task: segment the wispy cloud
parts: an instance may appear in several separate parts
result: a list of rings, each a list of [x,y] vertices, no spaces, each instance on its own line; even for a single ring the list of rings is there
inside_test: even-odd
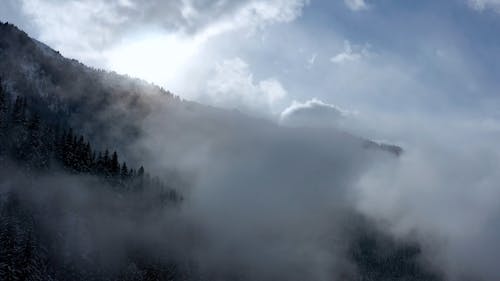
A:
[[[312,54],[310,58],[307,61],[307,67],[308,69],[312,68],[315,62],[317,57],[317,53],[313,53],[315,54]]]
[[[364,1],[366,0],[344,0],[344,1],[348,8],[354,11],[356,11],[365,10],[369,8],[368,4]]]
[[[369,53],[368,50],[368,46],[362,46],[364,47],[356,46],[352,46],[350,42],[346,40],[344,43],[344,50],[341,52],[337,54],[330,59],[332,63],[340,64],[350,62],[358,61],[365,57],[367,57]],[[353,48],[357,49],[358,50],[353,50]]]
[[[500,0],[468,0],[469,5],[475,9],[481,11],[487,9],[492,9],[500,13]]]

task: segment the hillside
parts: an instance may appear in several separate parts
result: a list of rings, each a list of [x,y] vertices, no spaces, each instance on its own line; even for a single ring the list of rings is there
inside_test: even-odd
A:
[[[194,108],[207,117],[202,119],[249,119],[233,111],[227,111],[201,106],[191,102],[183,101],[171,93],[159,87],[141,80],[97,69],[90,68],[75,60],[65,58],[57,52],[44,44],[33,39],[13,25],[4,22],[0,27],[0,75],[3,79],[5,89],[14,96],[20,96],[37,99],[36,104],[45,103],[38,108],[42,111],[44,106],[64,117],[60,118],[77,131],[103,144],[124,147],[133,142],[142,132],[142,123],[151,113],[155,105],[162,104],[167,104],[177,110],[181,109],[190,111]],[[380,148],[397,155],[401,154],[401,149],[395,146],[387,145],[379,145],[373,142],[367,141],[364,146],[371,148]]]
[[[90,68],[76,61],[64,58],[57,52],[42,43],[28,37],[26,33],[9,24],[0,24],[0,75],[3,79],[6,90],[15,96],[21,96],[36,99],[39,110],[43,110],[45,106],[58,113],[67,124],[76,130],[102,143],[109,144],[126,143],[130,139],[140,133],[139,123],[151,112],[152,99],[159,98],[173,102],[177,102],[178,98],[160,88],[143,81],[96,69]]]
[[[423,260],[424,247],[413,237],[395,237],[376,222],[360,214],[352,202],[353,187],[360,176],[375,163],[393,163],[402,152],[400,147],[377,143],[339,131],[281,127],[269,121],[251,117],[238,112],[215,108],[182,100],[158,87],[136,79],[90,68],[68,59],[9,24],[0,24],[0,235],[0,280],[294,280],[441,280],[441,274]]]

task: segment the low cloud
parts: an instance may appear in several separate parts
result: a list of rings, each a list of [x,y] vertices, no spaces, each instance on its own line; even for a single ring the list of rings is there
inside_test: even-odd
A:
[[[391,117],[392,121],[373,118],[370,124],[380,130],[390,130],[393,136],[399,136],[405,151],[399,158],[399,162],[379,165],[361,177],[355,188],[357,192],[357,207],[360,212],[373,218],[391,222],[385,227],[396,235],[405,235],[412,234],[424,243],[432,242],[435,244],[427,249],[429,259],[446,273],[446,280],[498,280],[500,273],[493,262],[500,258],[496,241],[500,233],[500,228],[497,223],[499,210],[498,198],[500,193],[497,183],[500,179],[496,170],[500,163],[500,155],[494,139],[498,134],[498,130],[490,125],[470,120],[432,116],[413,118],[399,114]]]
[[[216,65],[214,75],[207,83],[207,101],[218,106],[233,107],[244,110],[256,111],[265,110],[264,113],[268,110],[273,111],[277,110],[277,107],[283,100],[287,96],[287,92],[279,81],[275,78],[268,78],[261,80],[255,80],[248,64],[240,58],[236,58],[222,61]]]
[[[284,125],[305,127],[326,128],[337,127],[347,119],[355,115],[356,113],[342,109],[336,105],[325,103],[318,99],[314,98],[303,103],[295,101],[280,114],[280,122]]]

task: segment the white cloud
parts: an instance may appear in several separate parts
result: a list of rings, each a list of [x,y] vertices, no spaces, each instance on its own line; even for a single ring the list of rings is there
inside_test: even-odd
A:
[[[335,105],[326,103],[318,99],[314,98],[303,103],[295,101],[280,114],[280,122],[285,125],[296,126],[300,126],[320,128],[324,128],[337,127],[348,118],[356,114],[356,113],[342,109]]]
[[[315,62],[317,57],[317,53],[313,53],[315,54],[312,54],[310,58],[307,61],[307,68],[309,69],[313,67],[311,66],[313,66]]]
[[[309,0],[248,0],[226,1],[182,0],[165,1],[155,0],[90,0],[86,1],[76,0],[21,0],[20,8],[30,22],[34,23],[39,33],[39,39],[60,50],[67,55],[83,59],[101,50],[131,34],[139,32],[143,29],[158,29],[168,33],[182,32],[188,34],[197,34],[205,39],[221,33],[241,28],[261,28],[268,25],[281,22],[289,22],[300,16],[304,6],[308,4]]]
[[[93,0],[85,2],[75,1],[53,1],[31,0],[22,0],[22,10],[35,25],[39,33],[39,39],[51,45],[65,54],[81,58],[94,59],[94,48],[101,48],[108,43],[113,36],[111,26],[123,24],[122,23],[128,19],[117,14],[113,3]]]
[[[369,6],[366,4],[365,0],[344,0],[344,1],[348,8],[354,11],[364,10],[368,9]]]
[[[246,35],[252,35],[277,23],[290,22],[301,16],[303,8],[308,4],[310,0],[248,0],[220,1],[192,0],[38,0],[19,0],[14,4],[24,16],[25,25],[33,25],[35,30],[33,35],[39,40],[59,51],[65,56],[77,59],[90,66],[111,70],[148,80],[171,90],[185,97],[191,95],[186,93],[198,82],[198,93],[205,87],[206,79],[201,82],[212,68],[214,62],[226,57],[238,56],[239,53],[218,56],[218,50],[212,51],[211,47],[216,44],[224,35],[237,36],[244,39]],[[263,83],[255,82],[262,92],[273,91],[269,96],[272,104],[284,91],[279,91],[279,82],[272,80]],[[198,55],[208,57],[210,60],[200,59]],[[183,78],[189,72],[189,81]]]
[[[368,50],[368,46],[360,47],[361,46],[352,46],[349,41],[346,40],[344,43],[344,51],[341,52],[331,58],[331,62],[338,64],[342,64],[348,62],[358,61],[362,59],[363,57],[367,57],[369,53]],[[353,47],[357,49],[359,50],[353,50]]]
[[[276,0],[272,1],[251,1],[244,7],[240,13],[244,15],[247,19],[248,24],[260,24],[260,22],[266,23],[267,22],[271,23],[280,22],[288,22],[292,21],[296,18],[301,15],[302,8],[310,1],[307,0]]]
[[[273,78],[269,79],[263,80],[259,82],[259,87],[262,92],[265,93],[267,100],[268,105],[272,105],[271,106],[275,104],[281,100],[287,95],[286,91],[278,80],[277,80]]]
[[[500,13],[500,0],[468,0],[469,5],[473,8],[480,11],[487,9],[492,9]]]
[[[216,65],[214,75],[207,83],[208,102],[220,106],[231,107],[235,107],[243,110],[258,111],[265,109],[275,111],[282,100],[287,96],[287,92],[279,81],[274,78],[269,78],[259,81],[255,81],[247,63],[240,58],[236,58],[222,61]]]

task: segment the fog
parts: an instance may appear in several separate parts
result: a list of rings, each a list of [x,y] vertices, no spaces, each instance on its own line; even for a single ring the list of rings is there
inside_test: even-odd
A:
[[[145,256],[149,259],[186,265],[184,270],[224,280],[327,280],[358,274],[350,252],[356,244],[357,237],[367,231],[381,231],[382,237],[386,231],[375,226],[354,208],[353,186],[372,166],[399,161],[396,156],[384,151],[363,147],[364,140],[340,131],[281,127],[267,120],[256,119],[237,112],[227,111],[186,102],[173,104],[170,99],[164,99],[165,103],[158,103],[151,107],[151,112],[141,123],[144,133],[124,150],[139,152],[141,160],[152,174],[160,175],[168,184],[180,180],[185,200],[178,205],[163,208],[147,207],[150,199],[147,194],[123,194],[110,190],[96,178],[56,173],[35,176],[36,181],[11,171],[5,171],[0,184],[3,195],[12,194],[21,198],[21,206],[34,212],[36,224],[43,229],[58,256],[63,262],[74,261],[81,266],[98,266],[111,271],[120,269],[132,255]]]
[[[200,118],[199,114],[205,115],[204,109],[195,107],[190,110],[171,109],[157,112],[147,120],[145,127],[154,138],[143,139],[141,145],[152,150],[158,159],[157,165],[193,171],[196,178],[184,212],[199,221],[211,244],[210,251],[198,255],[227,266],[227,253],[231,253],[230,261],[270,278],[283,277],[284,267],[299,270],[292,276],[314,280],[324,280],[329,273],[343,271],[349,262],[345,254],[346,241],[342,229],[349,228],[349,219],[360,215],[377,224],[377,228],[401,240],[416,239],[423,249],[420,261],[430,269],[442,273],[446,280],[495,280],[500,274],[494,263],[499,259],[496,242],[500,230],[495,222],[498,218],[498,167],[500,163],[500,156],[493,148],[497,147],[493,139],[496,131],[480,122],[474,123],[452,118],[443,118],[432,124],[431,117],[411,118],[401,114],[401,120],[380,124],[377,128],[382,132],[392,131],[392,135],[404,145],[404,153],[397,158],[385,152],[362,149],[361,139],[333,128],[330,122],[322,128],[316,122],[312,128],[301,127],[303,123],[290,127],[277,126],[269,121],[246,118],[243,114],[216,112],[214,119]],[[184,121],[170,123],[172,111]],[[160,134],[156,129],[161,122],[163,130]],[[366,122],[363,126],[376,126],[362,120]]]
[[[311,128],[303,127],[304,123],[282,125],[240,113],[162,97],[148,97],[143,100],[150,103],[143,119],[126,118],[119,121],[141,129],[141,133],[121,149],[130,158],[146,164],[147,169],[173,186],[180,186],[185,200],[180,204],[162,208],[147,208],[149,195],[120,194],[108,189],[96,178],[56,173],[38,176],[36,182],[10,170],[3,171],[0,184],[2,195],[17,194],[27,209],[35,211],[37,221],[52,242],[61,259],[117,270],[133,255],[174,263],[193,275],[225,280],[339,280],[363,275],[362,266],[352,255],[357,242],[364,234],[394,241],[386,248],[378,248],[381,253],[407,245],[418,245],[417,257],[409,259],[421,272],[447,280],[493,280],[500,276],[494,262],[499,258],[496,243],[498,235],[498,176],[499,154],[492,150],[491,132],[478,126],[449,126],[447,132],[440,129],[447,120],[426,126],[379,126],[381,132],[392,128],[404,144],[404,153],[399,156],[375,147],[365,147],[365,139],[335,128],[330,122],[324,127],[319,126],[321,113]],[[110,115],[120,115],[127,107],[115,106],[107,109]],[[116,131],[114,138],[119,139],[124,132]]]
[[[112,191],[100,180],[57,170],[27,178],[10,163],[0,173],[0,203],[20,201],[18,226],[29,220],[49,243],[57,265],[73,261],[79,266],[122,272],[125,266],[132,273],[142,262],[173,264],[191,280],[358,280],[367,275],[377,280],[387,280],[394,269],[383,264],[416,274],[408,280],[499,280],[499,168],[500,162],[496,98],[486,94],[495,90],[487,76],[497,73],[475,64],[478,59],[465,54],[490,54],[479,48],[452,50],[463,43],[454,37],[430,36],[422,31],[435,22],[430,21],[417,28],[397,29],[394,38],[401,41],[415,34],[415,49],[402,47],[387,38],[387,25],[401,26],[400,22],[381,22],[378,32],[384,35],[373,48],[362,35],[325,31],[315,25],[300,32],[284,25],[258,40],[251,36],[233,47],[236,37],[274,23],[287,23],[299,18],[308,1],[241,1],[212,5],[205,1],[185,1],[159,5],[170,10],[169,17],[154,8],[156,1],[147,1],[143,11],[134,8],[140,1],[117,1],[110,4],[97,0],[92,2],[102,8],[96,24],[79,9],[93,10],[92,4],[64,4],[60,1],[24,1],[23,9],[39,26],[41,38],[89,61],[98,60],[107,53],[94,54],[130,36],[129,30],[143,30],[150,25],[203,40],[225,33],[219,54],[200,55],[193,63],[198,73],[214,68],[214,77],[194,73],[181,78],[186,88],[200,96],[198,100],[227,108],[223,109],[180,100],[146,82],[98,72],[63,58],[39,43],[28,44],[20,32],[5,31],[1,73],[8,91],[15,95],[58,97],[39,107],[71,108],[67,123],[100,146],[118,150],[128,164],[141,165],[183,194],[184,202],[163,207],[151,206],[152,194],[129,194]],[[382,11],[373,2],[345,1],[351,10],[363,13]],[[365,143],[369,139],[402,146],[401,156]],[[266,47],[263,57],[246,56],[242,44],[253,54]],[[294,60],[268,63],[279,53]],[[346,38],[344,48],[330,49],[351,34],[353,43]],[[427,18],[417,13],[411,25],[417,25]],[[299,38],[293,45],[275,34]],[[448,36],[455,29],[435,28]],[[302,33],[323,38],[315,43]],[[62,34],[53,31],[70,21]],[[491,33],[477,31],[478,40]],[[292,64],[295,76],[285,76]],[[296,50],[302,43],[310,48]],[[156,62],[155,53],[146,57]],[[481,10],[492,6],[478,5]]]
[[[324,280],[330,278],[338,265],[349,263],[345,255],[348,240],[344,235],[346,228],[342,226],[349,217],[356,217],[349,196],[349,190],[359,176],[377,161],[397,161],[392,154],[364,149],[361,140],[339,131],[325,131],[303,128],[290,128],[280,127],[266,120],[255,119],[236,112],[227,112],[195,105],[183,107],[167,105],[165,109],[153,113],[143,125],[146,131],[145,138],[139,141],[140,151],[150,151],[149,162],[164,169],[186,170],[191,172],[194,182],[181,212],[200,227],[204,239],[195,256],[203,266],[223,272],[229,269],[253,280]],[[347,271],[344,264],[338,271]]]
[[[354,114],[319,101],[299,103],[286,114],[286,122],[257,118],[235,110],[227,110],[175,99],[156,90],[140,98],[131,93],[120,97],[117,90],[110,97],[121,99],[113,102],[97,95],[88,97],[79,114],[72,118],[72,124],[98,139],[103,133],[127,159],[127,163],[143,164],[151,174],[160,176],[167,184],[179,187],[185,199],[180,205],[163,208],[146,208],[151,197],[134,194],[125,195],[108,190],[97,179],[59,173],[47,174],[31,179],[10,170],[3,171],[0,184],[3,196],[10,190],[19,196],[27,209],[38,215],[34,218],[50,241],[59,259],[65,262],[74,260],[83,266],[101,267],[121,271],[132,255],[178,265],[180,269],[200,278],[230,280],[329,280],[353,279],[367,273],[355,255],[357,246],[365,235],[374,237],[376,253],[383,258],[415,244],[415,255],[401,259],[412,265],[421,276],[438,276],[422,280],[441,280],[495,279],[500,275],[494,263],[499,258],[494,244],[500,231],[495,223],[498,211],[497,172],[500,156],[494,151],[496,131],[482,122],[468,123],[458,119],[409,117],[405,115],[369,119],[365,114]],[[366,138],[392,136],[405,151],[398,157],[390,152],[365,145]],[[98,83],[118,83],[114,75]],[[92,119],[76,118],[94,112]],[[97,104],[102,105],[97,112],[92,106]],[[118,88],[108,84],[110,90]],[[73,92],[73,99],[80,97]]]
[[[498,216],[498,184],[499,178],[497,170],[500,160],[496,144],[492,137],[495,132],[477,123],[473,126],[464,126],[465,122],[459,125],[455,123],[443,131],[442,123],[450,122],[441,120],[433,124],[427,123],[426,127],[411,127],[421,135],[406,133],[415,137],[406,149],[400,160],[396,163],[378,165],[362,176],[355,188],[357,192],[357,206],[363,213],[375,218],[381,218],[391,222],[391,231],[397,235],[417,232],[422,240],[432,237],[436,242],[437,248],[431,251],[431,257],[440,264],[450,280],[459,280],[473,276],[484,278],[484,280],[496,280],[500,273],[494,264],[498,257],[496,241],[500,230],[496,223]]]

